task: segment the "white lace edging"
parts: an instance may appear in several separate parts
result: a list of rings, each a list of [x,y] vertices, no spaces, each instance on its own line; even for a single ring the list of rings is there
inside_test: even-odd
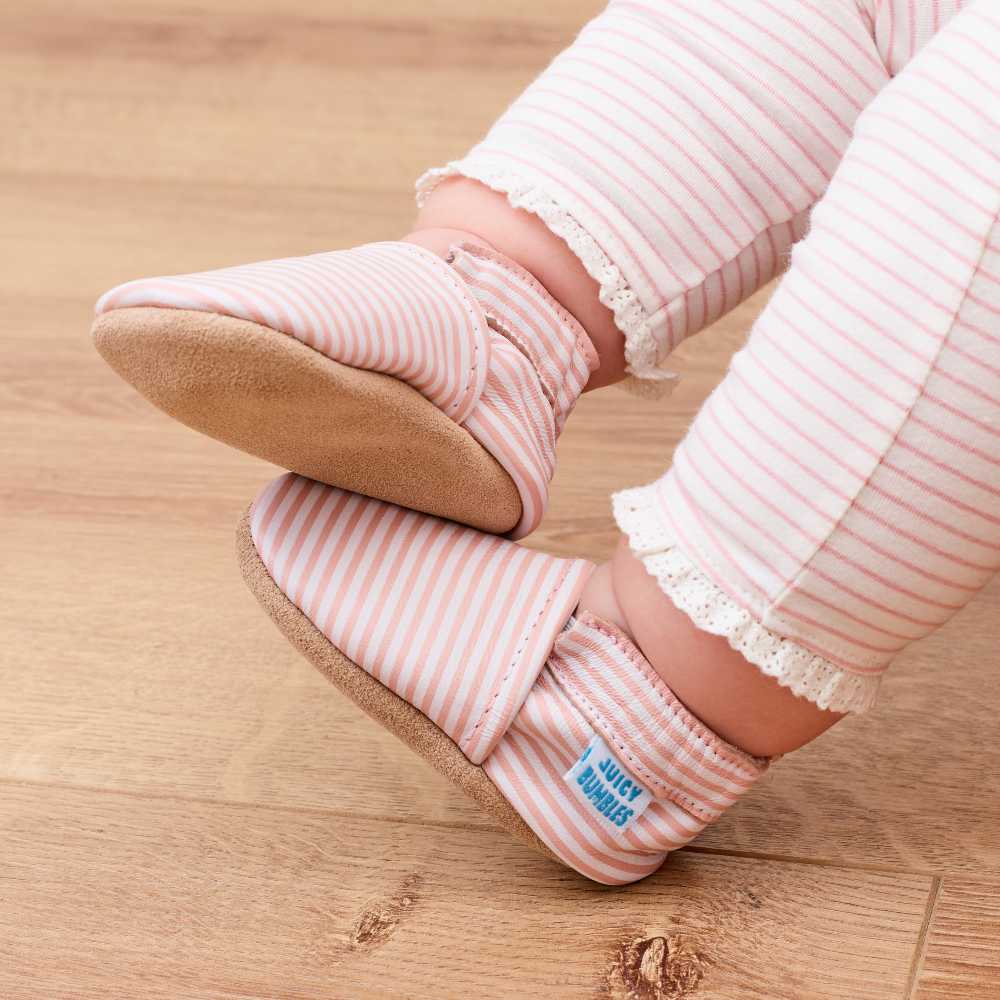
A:
[[[460,160],[426,171],[416,182],[417,205],[421,206],[440,183],[449,177],[462,176],[475,180],[506,196],[512,206],[536,214],[555,235],[563,239],[599,286],[599,300],[613,313],[616,326],[624,333],[626,369],[629,376],[621,385],[633,394],[650,397],[661,397],[671,393],[678,375],[657,366],[657,343],[651,332],[648,315],[622,273],[587,230],[549,194],[511,170]]]
[[[762,625],[703,574],[673,542],[665,537],[665,530],[657,512],[652,487],[647,486],[621,491],[612,496],[614,519],[628,539],[632,549],[677,608],[687,614],[698,628],[727,639],[730,646],[767,675],[799,696],[831,711],[861,713],[876,704],[881,676],[855,674],[838,667],[788,638],[782,637]]]

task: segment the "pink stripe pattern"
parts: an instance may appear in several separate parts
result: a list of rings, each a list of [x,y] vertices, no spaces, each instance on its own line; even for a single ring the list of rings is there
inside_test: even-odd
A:
[[[768,764],[728,745],[687,712],[623,633],[587,613],[572,617],[592,565],[586,561],[558,559],[497,537],[286,473],[268,485],[256,500],[251,515],[251,533],[258,553],[277,585],[335,646],[377,680],[415,706],[450,737],[469,760],[480,765],[538,835],[569,867],[608,885],[632,882],[656,870],[670,851],[686,844],[763,775]],[[572,794],[565,774],[597,733],[612,747],[633,779],[648,787],[653,799],[625,831],[601,823],[594,809]]]
[[[490,370],[478,404],[462,426],[502,464],[517,486],[522,502],[522,517],[510,536],[524,538],[540,523],[547,504],[549,484],[555,471],[556,440],[598,361],[594,348],[582,328],[525,269],[501,254],[468,245],[453,249],[451,265],[484,311],[492,335]]]
[[[413,386],[459,424],[473,411],[484,386],[489,365],[489,333],[481,308],[441,258],[419,246],[398,242],[373,243],[347,251],[262,262],[195,274],[134,280],[109,291],[97,302],[97,314],[125,307],[148,306],[209,311],[251,321],[283,333],[344,364],[393,375]]]
[[[967,4],[969,0],[863,0],[866,12],[873,26],[873,32],[880,57],[891,74],[895,76],[913,59],[923,46],[946,23]]]
[[[598,360],[583,329],[526,270],[500,254],[468,245],[454,246],[447,261],[420,247],[403,242],[386,242],[306,257],[277,260],[196,274],[135,280],[110,291],[98,301],[97,312],[141,306],[209,311],[248,320],[292,337],[338,362],[395,376],[418,390],[444,413],[467,430],[510,474],[522,498],[522,515],[513,537],[528,534],[543,517],[556,458],[555,441]]]
[[[482,308],[492,329],[500,334],[528,359],[553,412],[556,434],[560,433],[590,374],[598,365],[598,358],[591,342],[577,321],[557,303],[531,274],[504,255],[468,244],[454,250],[451,260],[454,270]]]
[[[583,614],[578,628],[561,635],[548,664],[553,676],[596,731],[600,731],[610,746],[622,748],[634,773],[661,798],[670,799],[708,823],[716,819],[738,799],[761,776],[765,763],[723,743],[714,733],[695,719],[670,691],[628,637],[619,630],[593,616]]]
[[[252,537],[265,566],[286,595],[335,646],[391,690],[413,704],[454,740],[472,762],[481,763],[508,727],[540,671],[555,638],[575,606],[592,565],[583,560],[561,560],[488,534],[316,482],[288,473],[271,483],[256,500],[251,520]]]
[[[1000,11],[995,4],[972,3],[948,21],[857,119],[854,138],[825,195],[812,212],[810,234],[794,248],[789,271],[675,454],[673,466],[659,481],[615,497],[616,520],[661,586],[702,627],[722,635],[769,675],[825,708],[855,712],[873,705],[885,669],[897,652],[952,618],[1000,567],[1000,229]],[[879,16],[898,15],[887,51],[908,53],[921,34],[902,14],[915,6],[885,2]]]
[[[627,637],[596,617],[585,612],[560,634],[545,667],[509,729],[485,763],[484,770],[550,849],[575,870],[598,882],[617,885],[632,882],[656,871],[668,854],[690,842],[767,771],[768,761],[744,754],[707,729],[681,705]],[[565,776],[597,733],[605,740],[631,774],[653,792],[651,804],[626,831],[613,831],[570,791]]]
[[[858,116],[881,90],[963,6],[962,0],[862,0],[840,3],[799,0],[673,0],[669,3],[613,0],[494,123],[486,137],[461,159],[424,173],[416,185],[421,203],[446,176],[465,175],[506,194],[513,205],[536,213],[581,258],[624,334],[632,389],[668,388],[672,377],[659,366],[682,340],[705,328],[782,271],[791,245],[806,234],[811,208],[822,195],[847,148]]]

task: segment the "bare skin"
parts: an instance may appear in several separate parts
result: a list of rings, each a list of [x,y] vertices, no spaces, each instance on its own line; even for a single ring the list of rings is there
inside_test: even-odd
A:
[[[582,594],[580,607],[616,624],[632,638],[656,671],[691,712],[730,743],[758,757],[787,753],[811,741],[843,717],[797,697],[750,664],[722,638],[699,629],[667,598],[622,537],[613,559],[597,568]],[[587,391],[619,382],[625,375],[624,340],[609,310],[599,301],[597,285],[565,243],[553,234],[538,217],[511,207],[505,197],[474,181],[456,177],[438,186],[421,210],[412,232],[403,238],[444,256],[455,242],[471,242],[494,248],[527,268],[581,324],[594,344],[601,363],[587,384]]]

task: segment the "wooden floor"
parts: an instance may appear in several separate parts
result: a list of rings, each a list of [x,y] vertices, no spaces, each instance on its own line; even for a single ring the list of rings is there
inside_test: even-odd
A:
[[[649,880],[623,891],[592,886],[514,843],[450,786],[337,695],[281,638],[242,586],[233,555],[233,527],[243,507],[274,469],[172,424],[105,368],[87,340],[90,311],[97,294],[122,279],[330,249],[399,234],[412,213],[410,186],[421,169],[461,153],[597,6],[596,0],[101,0],[8,0],[0,11],[0,566],[0,998],[501,998],[953,1000],[1000,997],[999,586],[992,587],[944,630],[903,657],[887,680],[882,707],[783,761],[748,799]],[[584,399],[564,438],[551,512],[532,544],[563,554],[607,557],[614,541],[608,491],[655,477],[761,304],[759,298],[684,350],[684,382],[670,402],[647,405],[613,390]]]

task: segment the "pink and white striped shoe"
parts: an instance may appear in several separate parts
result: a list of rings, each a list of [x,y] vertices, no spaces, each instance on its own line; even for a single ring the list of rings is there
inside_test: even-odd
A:
[[[505,828],[589,878],[607,884],[627,884],[655,871],[670,851],[688,842],[758,780],[769,764],[727,744],[682,706],[626,635],[586,612],[575,615],[580,594],[594,566],[585,561],[556,558],[470,528],[288,474],[266,486],[238,530],[240,561],[249,587],[286,636],[340,689],[480,803]]]
[[[352,249],[187,275],[136,280],[109,291],[97,303],[93,337],[107,363],[161,409],[197,430],[311,478],[499,533],[528,534],[542,518],[555,462],[555,441],[598,359],[583,329],[526,270],[501,254],[468,244],[454,246],[448,260],[410,243],[384,241]]]

